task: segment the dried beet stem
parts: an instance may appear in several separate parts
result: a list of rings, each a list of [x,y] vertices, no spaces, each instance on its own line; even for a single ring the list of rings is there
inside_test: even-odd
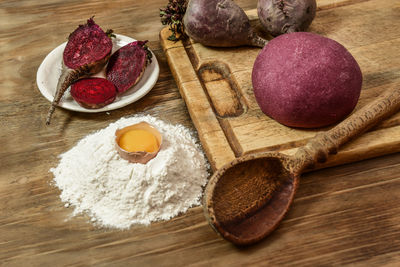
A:
[[[263,48],[268,42],[267,40],[262,38],[256,34],[254,33],[253,37],[250,38],[250,44],[253,46],[259,47]]]
[[[108,30],[104,33],[110,38],[116,38],[116,35],[115,35],[113,30],[111,29],[106,29]]]
[[[160,8],[160,12],[161,22],[164,25],[170,25],[170,30],[172,34],[168,38],[168,40],[173,41],[177,41],[183,39],[187,37],[185,33],[183,21],[183,17],[186,11],[187,7],[187,0],[170,0],[165,8]]]
[[[150,50],[147,45],[148,40],[147,40],[143,41],[143,42],[142,46],[146,53],[146,59],[147,57],[146,65],[150,63],[152,63],[152,58],[153,56]]]

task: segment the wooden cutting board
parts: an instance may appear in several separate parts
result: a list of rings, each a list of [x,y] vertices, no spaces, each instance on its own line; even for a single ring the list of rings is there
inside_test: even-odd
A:
[[[169,65],[186,104],[212,167],[215,170],[237,157],[245,154],[263,151],[281,151],[288,154],[292,154],[318,132],[328,129],[305,130],[286,127],[278,123],[262,113],[255,100],[252,89],[251,78],[252,66],[261,48],[244,47],[236,48],[212,48],[204,46],[191,40],[175,42],[167,40],[170,32],[167,26],[160,33],[161,42],[168,59]],[[309,31],[334,39],[345,46],[357,60],[363,72],[363,85],[361,95],[356,110],[368,103],[384,90],[392,86],[400,86],[400,1],[392,0],[324,0],[318,1],[318,11]],[[340,152],[318,168],[342,164],[400,151],[400,111],[360,137],[341,148]],[[263,33],[258,21],[257,10],[249,10],[247,14],[257,32],[269,39],[272,38]]]

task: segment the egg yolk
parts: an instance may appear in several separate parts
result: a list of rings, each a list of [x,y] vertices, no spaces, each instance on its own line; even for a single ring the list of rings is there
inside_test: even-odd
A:
[[[128,131],[121,136],[119,140],[119,146],[126,151],[131,152],[145,151],[146,152],[155,152],[158,150],[159,146],[158,140],[156,138],[153,134],[148,131],[139,129],[135,129],[137,130],[132,130]]]

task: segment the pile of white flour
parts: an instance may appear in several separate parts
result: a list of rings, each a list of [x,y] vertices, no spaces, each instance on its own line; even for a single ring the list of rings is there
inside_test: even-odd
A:
[[[54,175],[54,183],[61,191],[60,197],[63,202],[74,207],[74,215],[85,213],[91,217],[91,221],[102,227],[125,229],[129,228],[132,224],[148,224],[154,221],[167,220],[181,213],[186,212],[188,208],[199,205],[203,187],[206,183],[209,173],[209,166],[199,146],[191,135],[189,130],[180,125],[171,125],[150,116],[137,116],[128,118],[123,118],[103,129],[82,139],[75,147],[60,156],[61,159],[58,166],[50,170]],[[130,163],[119,156],[114,146],[115,130],[142,121],[148,122],[159,130],[163,138],[162,146],[157,156],[146,164]]]

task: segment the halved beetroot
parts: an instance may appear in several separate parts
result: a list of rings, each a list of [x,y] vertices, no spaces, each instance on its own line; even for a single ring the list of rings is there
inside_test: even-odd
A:
[[[72,84],[70,92],[72,96],[82,107],[92,109],[100,108],[105,106],[111,103],[115,100],[117,92],[115,86],[109,81],[103,78],[85,78],[87,79],[82,79]]]
[[[110,58],[112,47],[112,42],[110,36],[112,36],[112,29],[105,32],[94,22],[93,18],[90,18],[85,25],[80,25],[74,32],[70,34],[68,41],[63,54],[63,68],[61,76],[59,79],[54,99],[47,115],[46,124],[50,124],[51,117],[56,107],[59,103],[64,93],[70,85],[79,79],[84,78],[101,71]]]
[[[107,66],[106,72],[106,76],[108,80],[112,82],[116,87],[119,94],[124,92],[133,86],[138,83],[144,72],[147,65],[151,60],[152,55],[147,46],[146,45],[147,41],[136,41],[126,45],[122,47],[114,53],[111,57]]]
[[[88,19],[86,24],[80,26],[72,33],[69,35],[68,42],[63,53],[64,64],[68,67],[72,69],[76,69],[86,64],[91,64],[102,60],[110,54],[112,49],[112,42],[109,36],[94,21],[93,18]]]

